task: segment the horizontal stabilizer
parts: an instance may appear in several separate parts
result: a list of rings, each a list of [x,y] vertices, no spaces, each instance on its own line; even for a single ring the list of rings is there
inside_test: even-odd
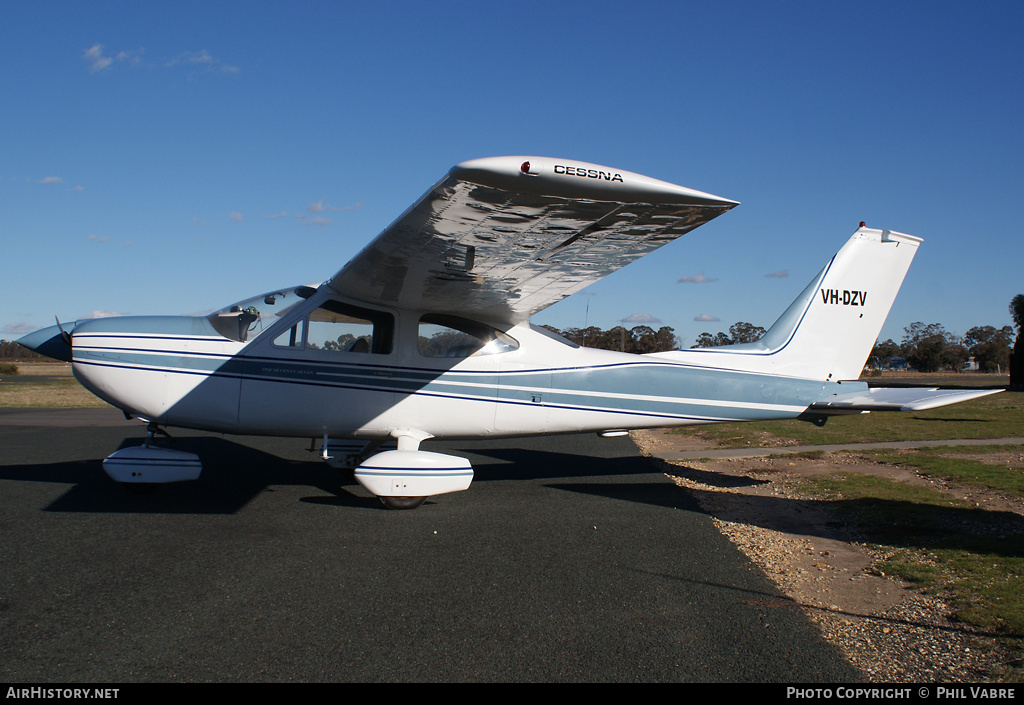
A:
[[[816,401],[810,406],[810,410],[828,414],[830,410],[842,413],[854,411],[921,411],[966,401],[999,392],[1003,390],[924,389],[920,388],[871,388],[866,390],[846,394],[832,395]]]

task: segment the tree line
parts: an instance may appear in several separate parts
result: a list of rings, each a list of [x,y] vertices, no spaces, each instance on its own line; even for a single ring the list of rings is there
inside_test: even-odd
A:
[[[911,368],[924,372],[963,369],[968,361],[973,360],[980,372],[1005,372],[1009,369],[1013,340],[1013,329],[1009,325],[998,329],[992,326],[974,326],[962,337],[945,330],[941,324],[916,322],[903,329],[905,334],[901,342],[897,343],[891,339],[876,342],[868,362],[875,367],[884,367],[887,361],[903,358]]]
[[[701,332],[692,348],[702,348],[753,342],[761,338],[767,332],[763,327],[744,322],[738,322],[730,326],[728,335],[721,331],[713,335],[707,332]]]
[[[884,368],[905,362],[907,366],[921,372],[932,372],[946,370],[960,371],[972,359],[978,370],[984,372],[1004,372],[1009,371],[1014,350],[1013,326],[997,328],[987,325],[973,327],[962,337],[945,330],[942,324],[915,322],[904,328],[903,340],[898,343],[890,339],[875,342],[867,363],[869,367]],[[765,329],[745,322],[739,322],[730,327],[729,332],[701,333],[692,347],[711,347],[756,341],[765,334]],[[1021,295],[1021,317],[1014,319],[1019,331],[1024,320],[1024,295]],[[1021,346],[1019,334],[1016,345]]]
[[[12,341],[4,340],[0,340],[0,360],[11,360],[15,361],[22,360],[43,360],[50,359],[35,352],[21,346]]]
[[[892,364],[894,360],[904,360],[908,367],[924,372],[963,369],[969,360],[973,360],[980,372],[1011,372],[1010,384],[1016,388],[1024,387],[1024,293],[1012,298],[1009,308],[1014,325],[998,328],[988,325],[971,327],[962,337],[948,331],[940,324],[915,322],[904,328],[904,335],[900,343],[891,340],[876,341],[867,364],[878,369]],[[578,344],[590,347],[642,354],[679,349],[681,345],[672,328],[665,326],[656,331],[646,325],[627,329],[619,325],[607,331],[594,327],[560,330],[551,326],[543,326]],[[766,333],[765,328],[746,322],[737,322],[730,327],[728,332],[702,332],[690,348],[715,347],[756,341]],[[1014,327],[1018,334],[1014,342]]]
[[[592,326],[584,328],[571,328],[563,330],[545,324],[543,327],[574,343],[586,347],[640,354],[669,351],[679,349],[681,342],[671,327],[663,326],[657,330],[645,325],[636,326],[630,329],[620,326],[605,330]]]

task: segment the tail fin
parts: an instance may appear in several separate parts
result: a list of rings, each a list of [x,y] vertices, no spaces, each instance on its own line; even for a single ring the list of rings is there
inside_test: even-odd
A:
[[[910,235],[861,227],[759,341],[748,346],[733,346],[734,351],[766,354],[771,373],[826,381],[850,380],[858,378],[891,308],[921,239]]]

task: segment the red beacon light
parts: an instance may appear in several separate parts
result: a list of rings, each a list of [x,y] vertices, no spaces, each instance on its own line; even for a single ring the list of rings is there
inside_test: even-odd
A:
[[[862,220],[859,224],[859,227],[864,228],[862,227],[866,227],[866,223],[863,221]]]
[[[520,168],[521,172],[525,174],[529,174],[531,166],[529,161],[525,161],[527,162],[523,162]]]

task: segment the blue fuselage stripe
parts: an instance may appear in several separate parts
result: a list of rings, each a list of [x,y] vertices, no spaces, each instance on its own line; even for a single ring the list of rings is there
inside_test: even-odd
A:
[[[186,375],[236,378],[241,382],[288,384],[403,395],[416,395],[501,404],[524,405],[691,421],[770,418],[795,415],[822,395],[825,384],[759,374],[716,370],[657,360],[647,360],[580,367],[531,369],[508,372],[448,370],[320,361],[235,356],[225,353],[163,351],[150,347],[142,349],[105,344],[101,347],[75,340],[74,364]]]

